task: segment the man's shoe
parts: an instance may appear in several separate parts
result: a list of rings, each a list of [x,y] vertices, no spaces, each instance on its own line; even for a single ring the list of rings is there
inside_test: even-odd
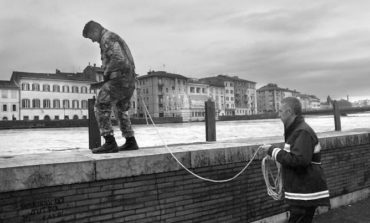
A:
[[[118,147],[119,152],[120,151],[135,150],[139,149],[139,148],[136,141],[135,137],[129,137],[128,139],[127,137],[125,144],[121,146]]]
[[[118,152],[118,147],[116,142],[114,141],[112,142],[107,143],[109,142],[107,142],[100,147],[94,148],[92,149],[92,153],[96,154],[103,153],[114,153]]]

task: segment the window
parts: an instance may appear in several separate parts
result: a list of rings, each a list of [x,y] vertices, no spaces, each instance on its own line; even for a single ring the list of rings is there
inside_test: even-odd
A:
[[[194,87],[190,87],[190,91],[191,93],[195,93],[195,88]]]
[[[87,87],[83,86],[82,88],[81,86],[81,93],[87,93]]]
[[[54,99],[53,102],[53,108],[60,108],[60,100],[58,99]]]
[[[33,85],[32,83],[32,90],[35,91],[40,91],[40,85],[38,83],[34,83]]]
[[[82,100],[81,103],[81,108],[83,109],[87,109],[88,107],[88,101],[86,100]]]
[[[13,111],[17,111],[16,105],[14,105],[12,106],[13,110]]]
[[[50,92],[50,85],[46,84],[44,84],[43,87],[43,91],[48,92]]]
[[[39,120],[39,116],[34,116],[34,120]]]
[[[22,90],[26,91],[30,90],[30,86],[29,83],[22,83]]]
[[[196,93],[200,93],[200,88],[198,88],[200,87],[196,88]]]
[[[7,117],[2,117],[4,118],[1,120],[6,121],[9,119]]]
[[[4,104],[3,107],[3,111],[7,111],[7,105]]]
[[[69,108],[69,100],[63,100],[63,108]]]
[[[202,93],[205,93],[205,88],[202,88]]]
[[[229,93],[229,90],[226,90],[226,93]]]
[[[40,108],[40,100],[38,99],[33,99],[32,102],[32,108]]]
[[[30,108],[30,99],[22,99],[22,108]]]
[[[62,87],[62,91],[66,93],[69,93],[69,86],[65,85]]]
[[[57,114],[54,118],[55,120],[59,120],[59,116]]]
[[[44,99],[43,102],[43,108],[50,108],[50,100],[48,99]]]
[[[23,116],[23,120],[29,121],[27,120],[29,120],[29,116]]]
[[[58,85],[53,85],[53,92],[60,92],[60,86]]]
[[[67,115],[65,115],[64,118],[65,120],[69,120],[69,116]]]
[[[8,98],[8,90],[2,90],[1,93],[2,91],[1,96],[3,98]]]
[[[17,97],[17,91],[11,91],[11,97],[12,99],[16,99]]]
[[[73,118],[75,120],[79,119],[78,116],[79,115],[74,115]]]
[[[77,100],[73,100],[72,103],[72,108],[74,109],[78,109],[79,107],[79,101]]]
[[[76,86],[72,86],[72,93],[77,93],[80,91],[77,89],[80,89]]]

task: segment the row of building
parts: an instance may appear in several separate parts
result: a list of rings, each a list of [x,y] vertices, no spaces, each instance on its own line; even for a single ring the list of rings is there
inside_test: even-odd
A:
[[[301,94],[297,91],[279,87],[275,84],[269,84],[256,90],[256,82],[242,79],[237,76],[220,75],[211,77],[196,79],[162,71],[150,71],[146,75],[138,76],[137,87],[131,100],[130,115],[134,117],[144,117],[146,106],[150,114],[154,117],[181,117],[185,121],[192,121],[203,120],[205,115],[205,101],[210,100],[215,102],[217,116],[229,116],[250,115],[268,112],[278,112],[282,98],[292,96],[300,99],[304,109],[320,109],[320,100],[312,95]],[[54,73],[45,73],[13,72],[10,81],[0,81],[0,120],[47,120],[70,119],[86,119],[88,115],[88,100],[96,96],[98,92],[90,88],[91,83],[103,81],[103,70],[99,67],[89,65],[80,73],[65,73],[58,70]]]

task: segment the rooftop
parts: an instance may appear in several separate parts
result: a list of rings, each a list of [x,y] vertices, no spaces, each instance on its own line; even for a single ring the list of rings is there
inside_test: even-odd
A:
[[[83,73],[67,73],[61,72],[57,69],[55,73],[34,73],[28,72],[14,71],[11,77],[11,81],[17,81],[21,79],[44,79],[63,80],[82,81],[91,81],[88,76]]]
[[[5,89],[3,88],[10,89],[18,89],[18,88],[15,84],[14,82],[10,81],[0,80],[0,88]]]
[[[149,71],[147,75],[139,76],[138,79],[144,79],[154,77],[159,77],[170,78],[175,79],[175,78],[179,79],[183,79],[187,80],[190,79],[186,77],[179,74],[168,73],[164,71]]]
[[[291,90],[287,88],[282,88],[277,86],[277,84],[270,83],[258,89],[257,91],[266,91],[273,90],[282,91],[289,92],[300,93],[295,90]]]

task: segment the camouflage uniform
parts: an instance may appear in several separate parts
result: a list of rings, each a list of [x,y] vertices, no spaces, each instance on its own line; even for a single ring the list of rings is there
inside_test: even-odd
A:
[[[106,81],[99,91],[95,105],[95,114],[100,130],[101,136],[106,136],[113,133],[113,130],[111,122],[111,117],[112,109],[119,123],[122,134],[123,137],[127,138],[134,135],[128,113],[130,106],[130,100],[133,94],[135,87],[135,65],[130,51],[123,39],[116,34],[103,28],[100,43],[102,63],[102,66],[104,70],[104,78]]]

